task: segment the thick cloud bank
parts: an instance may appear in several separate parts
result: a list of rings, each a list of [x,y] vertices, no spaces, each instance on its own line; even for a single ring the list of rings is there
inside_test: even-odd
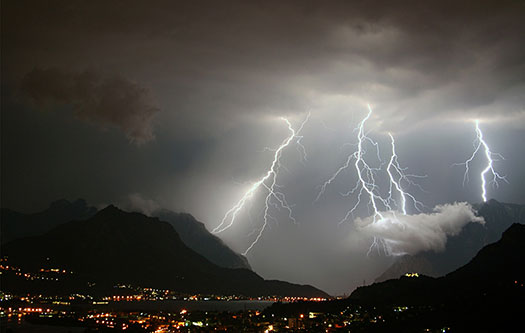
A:
[[[63,71],[55,68],[47,69],[41,69],[35,68],[24,77],[22,84],[22,90],[31,97],[36,104],[42,106],[51,106],[55,104],[61,104],[72,105],[78,117],[97,124],[102,127],[115,126],[124,132],[130,141],[140,144],[154,139],[152,124],[153,117],[159,110],[152,102],[148,90],[130,81],[120,77],[104,77],[98,73],[91,71],[87,71],[80,73]]]
[[[396,214],[394,217],[394,212],[387,212],[383,214],[385,218],[381,220],[374,222],[372,217],[361,219],[356,219],[356,224],[359,230],[364,234],[382,239],[390,252],[395,255],[402,254],[415,254],[421,251],[444,251],[447,240],[447,237],[457,235],[467,223],[472,222],[485,223],[483,217],[476,216],[475,212],[471,205],[465,202],[458,203],[438,205],[434,208],[434,212],[429,214],[404,215]]]

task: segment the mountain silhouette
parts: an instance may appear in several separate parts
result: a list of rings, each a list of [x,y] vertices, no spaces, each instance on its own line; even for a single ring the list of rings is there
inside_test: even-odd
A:
[[[455,331],[462,332],[517,332],[522,325],[522,312],[525,307],[525,234],[525,225],[515,223],[503,233],[500,240],[481,249],[469,263],[443,277],[433,278],[424,276],[416,277],[403,277],[356,289],[347,301],[377,308],[388,309],[386,322],[374,331],[390,332]],[[390,310],[402,305],[407,312],[402,316]]]
[[[243,256],[235,252],[231,249],[219,238],[209,232],[203,223],[196,220],[192,215],[185,213],[177,213],[167,210],[160,210],[151,214],[151,215],[169,223],[175,228],[181,239],[185,244],[196,252],[202,255],[215,264],[222,267],[231,268],[242,268],[251,269],[248,260]]]
[[[81,199],[72,202],[62,199],[51,203],[49,208],[41,212],[30,214],[21,213],[5,208],[0,209],[0,222],[1,234],[0,238],[2,244],[18,238],[30,236],[41,235],[59,225],[72,220],[83,220],[92,217],[97,211],[97,208],[88,206],[85,200]]]
[[[504,230],[514,223],[525,223],[525,205],[501,203],[493,199],[485,203],[479,204],[473,206],[477,211],[479,216],[484,217],[485,221],[484,225],[477,223],[470,223],[465,226],[459,234],[448,238],[445,251],[441,252],[427,251],[412,256],[408,255],[401,257],[376,279],[375,282],[382,282],[391,279],[395,279],[406,273],[415,272],[434,277],[442,276],[457,269],[471,260],[482,247],[498,240],[501,236]]]
[[[491,294],[501,294],[505,291],[513,290],[513,288],[522,286],[525,280],[525,225],[515,223],[503,233],[500,240],[481,249],[473,259],[465,265],[443,277],[437,278],[422,276],[416,278],[404,276],[400,278],[374,284],[370,286],[358,287],[349,298],[379,304],[383,303],[390,304],[422,304],[450,302],[465,299],[474,299]]]
[[[59,225],[43,235],[17,239],[3,245],[1,251],[3,256],[8,258],[10,265],[20,267],[23,271],[38,272],[43,266],[58,267],[74,272],[60,284],[41,286],[27,282],[22,282],[2,276],[2,289],[20,292],[30,289],[44,293],[81,291],[89,293],[106,292],[116,284],[128,284],[143,287],[163,288],[185,293],[232,294],[252,296],[269,295],[327,297],[326,293],[311,286],[303,286],[280,281],[267,281],[249,269],[230,269],[217,266],[185,245],[171,224],[139,213],[127,213],[113,206],[108,206],[89,219],[69,222]]]
[[[2,244],[18,238],[30,236],[42,235],[57,226],[73,220],[84,220],[93,216],[98,210],[94,207],[88,206],[85,200],[81,199],[72,202],[62,199],[51,203],[50,207],[40,213],[26,214],[5,208],[0,210],[0,227],[1,231],[0,238]],[[185,213],[177,213],[163,209],[155,212],[151,215],[169,223],[174,227],[183,242],[192,249],[217,265],[228,268],[242,268],[251,269],[247,259],[230,248],[219,238],[210,233],[206,228],[204,224],[196,220],[192,215]]]

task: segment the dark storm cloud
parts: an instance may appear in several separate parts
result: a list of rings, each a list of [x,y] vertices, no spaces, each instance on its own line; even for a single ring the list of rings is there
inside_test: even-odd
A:
[[[67,72],[55,68],[45,69],[36,68],[23,77],[21,88],[39,107],[50,108],[60,104],[72,106],[78,117],[96,124],[103,128],[113,125],[123,131],[130,141],[140,144],[152,140],[154,136],[152,125],[153,116],[160,110],[153,104],[149,92],[135,83],[120,77],[102,77],[94,71],[86,71],[81,73]]]
[[[8,30],[4,44],[17,55],[18,64],[35,62],[77,67],[84,63],[95,63],[102,68],[115,67],[131,73],[159,91],[161,106],[166,111],[162,116],[178,128],[171,128],[185,137],[206,131],[212,135],[223,129],[231,128],[237,117],[246,116],[256,118],[268,113],[303,112],[307,107],[334,108],[325,98],[336,95],[346,96],[351,101],[369,101],[381,110],[389,129],[400,129],[408,117],[414,122],[426,121],[440,115],[459,111],[465,118],[480,115],[492,118],[501,113],[524,111],[515,103],[523,104],[523,61],[525,54],[523,3],[514,1],[431,2],[407,1],[334,1],[327,5],[311,1],[225,2],[160,2],[146,6],[139,2],[73,2],[48,6],[38,2],[28,6],[21,2],[7,3],[7,9],[15,12],[6,18]],[[18,18],[22,15],[34,24],[23,26]],[[31,46],[31,55],[24,52],[28,42]],[[506,102],[513,97],[515,104]]]

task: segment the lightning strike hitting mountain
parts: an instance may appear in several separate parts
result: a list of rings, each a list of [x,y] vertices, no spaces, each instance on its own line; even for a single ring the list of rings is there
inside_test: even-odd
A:
[[[498,180],[502,180],[508,183],[508,182],[505,176],[501,176],[498,172],[495,171],[493,164],[495,160],[494,157],[499,157],[500,159],[504,159],[500,154],[491,152],[490,148],[484,139],[483,134],[479,126],[479,121],[476,119],[475,124],[476,138],[474,142],[475,149],[472,154],[465,162],[461,163],[456,163],[455,165],[465,165],[465,171],[463,181],[463,185],[469,181],[470,164],[474,159],[481,148],[483,148],[487,162],[487,164],[480,174],[481,182],[481,195],[483,202],[487,202],[487,192],[486,188],[487,182],[485,177],[488,172],[492,173],[492,179],[490,183],[497,187],[499,186]]]
[[[296,131],[286,117],[281,119],[287,124],[290,134],[281,144],[277,149],[265,149],[274,151],[273,159],[270,167],[264,176],[254,183],[244,194],[241,198],[231,209],[227,211],[221,222],[216,228],[212,230],[212,233],[219,233],[225,231],[233,225],[238,214],[243,208],[245,204],[259,189],[263,188],[267,190],[267,194],[265,198],[265,202],[263,219],[263,223],[257,234],[255,239],[246,250],[243,254],[246,255],[260,239],[267,225],[270,218],[270,206],[274,206],[285,209],[288,213],[288,216],[292,222],[297,223],[293,217],[291,207],[287,202],[284,193],[278,190],[277,178],[280,168],[284,168],[281,164],[280,160],[284,149],[288,147],[294,140],[298,147],[303,161],[306,160],[306,150],[300,141],[303,137],[299,135],[310,116],[309,113]]]
[[[342,171],[349,168],[352,160],[355,160],[354,165],[358,180],[356,184],[349,192],[343,195],[348,196],[358,191],[356,202],[339,223],[342,223],[348,220],[350,216],[354,213],[361,203],[363,195],[368,198],[368,204],[372,209],[371,223],[378,223],[387,222],[396,223],[396,212],[394,207],[398,209],[402,215],[407,215],[407,197],[411,200],[415,208],[419,211],[419,207],[423,206],[421,202],[417,201],[414,196],[403,189],[403,182],[411,185],[415,185],[409,177],[421,177],[414,175],[407,175],[403,172],[407,169],[400,166],[395,148],[395,142],[394,137],[390,134],[392,153],[385,171],[388,175],[389,187],[388,194],[385,198],[381,195],[379,186],[376,182],[376,174],[382,170],[382,166],[377,167],[373,167],[367,162],[365,144],[367,143],[373,147],[376,152],[378,160],[382,164],[379,152],[379,144],[367,135],[364,128],[366,123],[372,115],[372,108],[368,105],[368,112],[364,119],[358,124],[357,131],[357,150],[348,156],[344,164],[322,185],[317,197],[316,202],[322,196],[326,189],[338,176]],[[381,238],[375,237],[368,253],[375,247],[382,246],[385,253],[391,254],[388,244]],[[400,198],[398,203],[394,197],[394,187]]]

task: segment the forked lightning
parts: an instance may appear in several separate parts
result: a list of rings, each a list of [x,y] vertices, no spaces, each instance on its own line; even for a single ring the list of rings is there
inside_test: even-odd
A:
[[[379,152],[379,144],[367,135],[364,128],[366,123],[372,115],[372,108],[368,104],[368,112],[364,119],[358,124],[357,130],[357,150],[348,156],[344,164],[322,185],[317,197],[316,202],[322,196],[326,189],[338,176],[342,171],[349,168],[352,161],[358,178],[355,186],[345,195],[349,195],[357,192],[357,198],[355,203],[345,216],[340,223],[347,221],[360,205],[363,197],[368,198],[368,205],[373,209],[372,218],[372,223],[380,223],[387,220],[396,219],[396,215],[394,207],[398,209],[402,215],[407,215],[407,200],[411,200],[416,210],[423,206],[421,202],[417,201],[414,196],[404,189],[404,183],[411,185],[415,185],[410,178],[415,177],[422,177],[416,175],[404,174],[406,168],[402,168],[399,163],[395,147],[395,141],[393,136],[389,133],[391,144],[391,156],[385,170],[388,176],[389,187],[387,196],[383,197],[376,182],[376,174],[382,170],[383,163],[382,163]],[[378,167],[373,167],[367,162],[365,144],[367,143],[373,147],[381,165]],[[371,246],[369,251],[381,244],[386,254],[392,253],[385,242],[381,239],[374,238],[373,244]],[[399,196],[399,200],[395,200],[395,191]]]
[[[267,192],[264,203],[265,203],[264,210],[263,223],[259,230],[255,239],[246,250],[243,254],[246,255],[260,239],[267,225],[270,218],[270,206],[273,205],[285,209],[288,213],[289,218],[295,223],[290,205],[287,203],[285,195],[278,189],[277,178],[279,171],[282,166],[280,161],[284,149],[294,142],[298,145],[299,150],[302,154],[302,159],[305,160],[306,154],[304,147],[301,143],[302,136],[299,135],[309,118],[309,113],[306,118],[297,130],[294,129],[289,121],[285,118],[280,118],[287,124],[290,134],[281,144],[276,150],[271,149],[274,153],[272,162],[270,167],[264,176],[254,183],[244,194],[241,198],[231,209],[227,211],[220,223],[216,228],[211,231],[214,233],[219,233],[225,231],[233,225],[238,214],[242,210],[246,203],[259,190],[264,188]]]
[[[502,180],[508,183],[506,177],[501,175],[495,171],[494,166],[494,157],[497,157],[501,159],[504,159],[500,154],[491,152],[490,148],[484,139],[483,134],[479,126],[479,121],[476,119],[475,124],[476,138],[474,142],[474,146],[475,148],[471,156],[464,162],[455,164],[456,165],[465,165],[465,171],[463,181],[463,185],[469,181],[470,164],[474,159],[481,148],[483,148],[487,162],[487,164],[480,174],[481,182],[481,195],[483,202],[487,202],[487,185],[486,174],[489,173],[492,175],[492,179],[490,181],[494,186],[499,187],[498,180]]]

